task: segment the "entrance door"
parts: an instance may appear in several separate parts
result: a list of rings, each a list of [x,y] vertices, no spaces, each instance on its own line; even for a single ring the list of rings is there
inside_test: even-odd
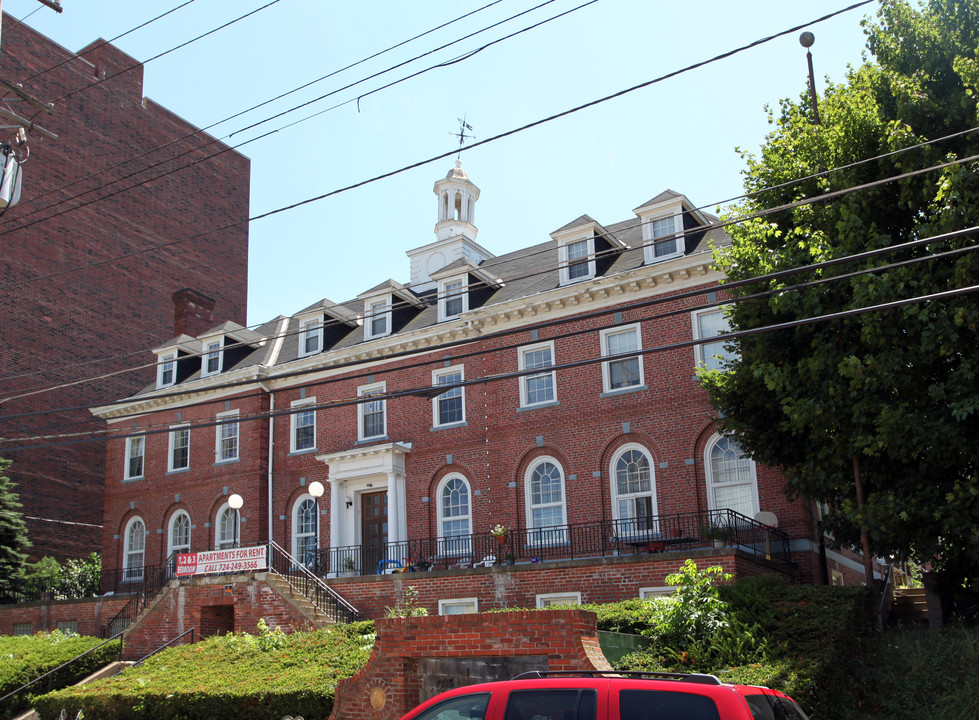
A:
[[[361,494],[362,555],[363,561],[361,569],[361,574],[370,574],[376,572],[380,561],[386,559],[386,546],[388,539],[388,495],[387,490]]]

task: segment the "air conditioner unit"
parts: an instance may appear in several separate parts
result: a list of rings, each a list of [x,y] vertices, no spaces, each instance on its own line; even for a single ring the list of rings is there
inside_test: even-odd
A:
[[[21,194],[21,188],[22,172],[19,161],[12,147],[3,143],[0,147],[0,162],[2,162],[2,176],[0,176],[0,210],[15,205],[19,202]]]

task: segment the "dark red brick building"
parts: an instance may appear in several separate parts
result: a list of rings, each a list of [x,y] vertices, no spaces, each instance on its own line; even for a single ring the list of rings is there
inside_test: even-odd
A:
[[[229,322],[157,345],[157,381],[131,398],[94,410],[109,423],[105,492],[104,567],[135,583],[176,553],[274,542],[374,616],[393,601],[392,586],[376,576],[400,566],[470,571],[413,576],[431,613],[571,600],[594,602],[654,593],[683,559],[674,553],[714,553],[718,544],[733,549],[725,562],[737,570],[745,557],[776,565],[789,577],[820,583],[823,566],[840,582],[858,582],[863,568],[845,553],[831,552],[821,563],[813,504],[787,500],[782,475],[743,457],[734,441],[719,435],[694,369],[726,352],[716,337],[725,323],[710,246],[728,242],[718,223],[677,192],[665,191],[634,210],[631,218],[608,226],[584,215],[553,232],[550,239],[498,257],[476,241],[475,207],[480,191],[458,165],[434,185],[437,202],[436,240],[409,251],[410,281],[386,281],[341,304],[328,299],[251,331]],[[472,566],[501,567],[515,562],[514,571],[480,581]],[[642,568],[620,562],[637,555],[649,556]]]
[[[85,408],[134,393],[154,370],[112,374],[145,361],[145,351],[174,335],[174,292],[188,287],[207,293],[196,310],[245,323],[247,276],[249,161],[143,95],[143,67],[113,46],[97,40],[76,55],[4,14],[0,77],[54,108],[53,115],[41,113],[9,92],[4,99],[5,106],[59,136],[54,142],[29,132],[21,202],[0,217],[0,325],[3,329],[0,358],[0,454],[14,461],[11,472],[25,509],[34,556],[73,557],[101,548],[105,447],[99,443],[51,446],[44,440],[25,441],[21,438],[50,435],[55,443],[102,425]],[[209,229],[236,224],[231,229],[208,233]]]

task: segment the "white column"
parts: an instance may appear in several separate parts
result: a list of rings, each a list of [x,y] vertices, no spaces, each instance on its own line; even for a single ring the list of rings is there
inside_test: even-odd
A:
[[[406,540],[403,523],[404,511],[404,496],[397,473],[391,471],[387,472],[388,489],[388,542],[401,542]]]
[[[345,506],[345,500],[343,496],[343,486],[342,482],[330,479],[330,546],[331,550],[343,544],[342,541],[342,519]]]

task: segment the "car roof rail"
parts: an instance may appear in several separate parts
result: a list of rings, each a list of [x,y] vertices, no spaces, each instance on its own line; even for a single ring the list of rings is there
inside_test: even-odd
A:
[[[596,677],[601,678],[620,677],[636,679],[670,680],[712,685],[722,685],[722,681],[714,675],[699,673],[670,673],[666,672],[597,670],[565,671],[536,670],[522,673],[512,678],[513,680],[561,677]]]

